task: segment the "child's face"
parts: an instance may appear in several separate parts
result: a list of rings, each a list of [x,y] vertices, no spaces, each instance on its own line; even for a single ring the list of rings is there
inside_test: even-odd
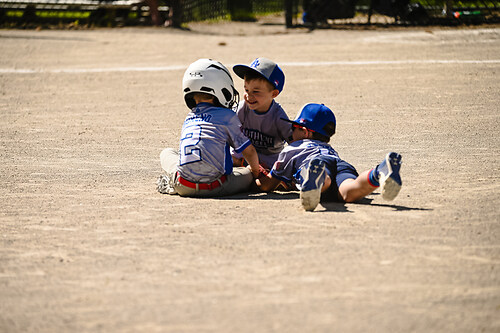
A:
[[[306,128],[295,125],[294,124],[292,130],[293,128],[292,136],[293,142],[304,139],[309,138],[309,136],[311,132],[306,129]]]
[[[267,112],[273,100],[279,93],[278,89],[273,89],[270,83],[264,80],[255,79],[253,80],[245,80],[244,85],[245,90],[244,99],[250,108],[258,112]]]

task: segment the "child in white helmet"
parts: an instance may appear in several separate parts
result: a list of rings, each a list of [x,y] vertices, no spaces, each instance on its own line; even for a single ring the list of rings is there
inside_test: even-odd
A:
[[[341,160],[338,154],[328,143],[336,128],[336,121],[333,113],[326,105],[310,103],[304,106],[295,120],[291,121],[293,128],[293,142],[283,149],[269,174],[256,179],[256,184],[264,191],[272,191],[283,181],[287,182],[294,181],[299,190],[302,206],[307,211],[313,211],[321,200],[329,201],[354,202],[373,192],[378,187],[382,187],[382,197],[387,200],[393,200],[399,192],[402,184],[400,175],[401,155],[394,152],[388,153],[382,162],[374,168],[366,171],[359,175],[354,167],[345,161]]]
[[[167,148],[160,153],[161,166],[165,173],[158,179],[158,192],[191,197],[210,197],[230,195],[248,190],[253,181],[259,174],[259,165],[257,152],[247,137],[241,132],[239,119],[231,108],[237,103],[238,93],[235,88],[230,73],[225,66],[219,62],[208,59],[200,59],[189,66],[185,72],[183,80],[183,87],[185,102],[191,110],[187,116],[182,127],[180,146],[178,150]],[[242,154],[248,164],[248,168],[242,167],[233,168],[232,158],[230,154],[230,147]]]

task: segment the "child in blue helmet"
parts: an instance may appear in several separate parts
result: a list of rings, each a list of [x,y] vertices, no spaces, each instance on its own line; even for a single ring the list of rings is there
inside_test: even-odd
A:
[[[329,201],[354,202],[373,192],[378,187],[382,187],[382,197],[387,200],[393,200],[398,194],[402,184],[400,175],[401,155],[394,152],[388,153],[383,161],[373,169],[364,171],[360,176],[352,165],[340,159],[338,154],[328,143],[336,128],[336,121],[333,113],[326,105],[310,103],[304,106],[295,120],[291,121],[293,127],[292,142],[283,149],[269,174],[256,179],[257,186],[264,191],[273,191],[282,181],[287,182],[294,181],[299,189],[302,206],[307,211],[313,211],[321,200]]]

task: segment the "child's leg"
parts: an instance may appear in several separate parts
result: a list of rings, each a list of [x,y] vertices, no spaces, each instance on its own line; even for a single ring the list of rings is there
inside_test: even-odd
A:
[[[157,188],[160,193],[170,194],[174,194],[177,192],[174,188],[174,182],[177,169],[177,165],[179,161],[179,155],[178,151],[171,148],[165,148],[160,155],[160,160],[161,166],[165,173],[161,175],[157,181]]]
[[[253,180],[253,176],[249,168],[243,167],[233,168],[233,172],[229,175],[222,177],[215,181],[220,184],[210,189],[204,188],[197,188],[194,186],[185,186],[180,182],[178,176],[174,184],[176,193],[184,197],[222,197],[248,191]]]
[[[253,182],[253,177],[251,172],[249,168],[243,167],[234,167],[232,174],[228,175],[225,183],[221,187],[221,193],[218,195],[223,195],[223,196],[236,194],[239,193],[249,191],[250,187]]]
[[[369,170],[362,173],[355,179],[350,178],[343,181],[339,187],[338,192],[345,202],[354,202],[360,199],[373,192],[379,186],[373,186],[368,180],[368,176],[371,170]]]
[[[382,195],[384,199],[391,200],[395,198],[399,192],[402,184],[399,172],[401,163],[401,155],[391,152],[386,157],[378,166],[373,169],[363,172],[360,176],[355,179],[347,179],[340,184],[339,189],[339,193],[345,202],[353,202],[358,200],[371,193],[380,186],[382,187]]]
[[[171,174],[176,172],[177,165],[179,162],[179,153],[177,150],[170,148],[166,148],[161,152],[160,157],[160,161],[162,169],[168,174]]]
[[[177,188],[178,193],[182,196],[195,197],[220,197],[232,195],[239,193],[248,191],[252,182],[253,182],[253,177],[251,172],[249,168],[243,167],[235,167],[230,175],[227,175],[225,181],[218,186],[217,188],[209,190],[199,190],[183,187],[185,188]]]

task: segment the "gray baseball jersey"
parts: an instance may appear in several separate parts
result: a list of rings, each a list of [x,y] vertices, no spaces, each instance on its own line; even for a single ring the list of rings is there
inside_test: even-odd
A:
[[[232,159],[230,153],[230,147],[233,147],[236,152],[240,153],[251,144],[250,140],[242,133],[240,128],[241,124],[233,110],[214,106],[208,103],[200,103],[187,115],[182,128],[180,144],[180,159],[177,169],[182,177],[192,182],[201,183],[212,182],[225,174],[228,175],[232,173],[233,167]]]
[[[289,119],[282,107],[277,102],[273,100],[272,104],[267,112],[262,114],[250,109],[244,101],[240,103],[237,112],[238,117],[242,124],[242,132],[249,138],[256,149],[260,159],[266,159],[266,156],[273,156],[270,160],[269,167],[273,164],[284,147],[286,141],[292,136],[292,128],[291,123],[281,120],[281,118]]]
[[[338,153],[327,143],[316,140],[305,139],[303,140],[295,141],[283,149],[273,167],[271,171],[272,176],[278,179],[286,182],[295,181],[299,189],[302,182],[301,170],[309,164],[310,160],[317,156],[321,155],[326,158],[330,158],[340,160]]]

